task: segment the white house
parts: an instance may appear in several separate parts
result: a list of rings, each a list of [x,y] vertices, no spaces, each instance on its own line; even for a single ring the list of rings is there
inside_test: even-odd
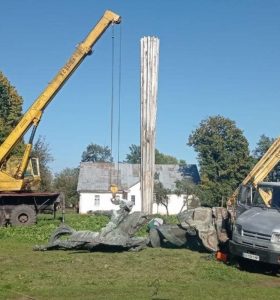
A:
[[[119,191],[117,194],[120,197],[134,202],[133,211],[141,211],[142,207],[140,185],[140,165],[136,164],[118,163],[120,164],[108,163],[100,163],[84,162],[86,163],[81,163],[77,190],[79,194],[79,212],[82,214],[98,211],[109,211],[119,208],[111,202],[112,195],[110,189],[111,184],[117,184]],[[190,178],[194,183],[198,183],[199,179],[199,176],[196,165],[187,165],[182,168],[177,165],[156,165],[155,168],[157,177],[164,187],[170,189],[172,192],[175,188],[175,182],[183,178]],[[168,209],[170,214],[177,214],[182,208],[186,199],[185,195],[178,196],[175,194],[170,194],[168,197]],[[154,202],[153,207],[153,213],[166,214],[166,208],[162,205],[158,205]]]

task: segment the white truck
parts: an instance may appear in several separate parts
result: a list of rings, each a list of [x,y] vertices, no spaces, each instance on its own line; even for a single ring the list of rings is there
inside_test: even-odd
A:
[[[230,251],[231,255],[237,257],[240,261],[247,262],[261,262],[270,264],[280,271],[280,182],[260,182],[255,189],[252,185],[241,186],[237,202],[237,216],[233,231],[232,238],[230,242]],[[262,195],[264,192],[271,197],[267,204],[267,206],[263,201]]]

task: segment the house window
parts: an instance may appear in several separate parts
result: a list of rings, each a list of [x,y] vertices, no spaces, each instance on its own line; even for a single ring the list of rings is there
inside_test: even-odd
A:
[[[135,195],[131,195],[131,200],[135,206]]]
[[[94,206],[100,206],[100,195],[95,195],[94,200]]]

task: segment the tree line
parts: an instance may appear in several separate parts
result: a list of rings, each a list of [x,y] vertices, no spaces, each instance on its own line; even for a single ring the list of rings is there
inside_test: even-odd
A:
[[[237,127],[235,121],[219,115],[211,116],[201,121],[197,128],[191,132],[186,142],[186,145],[193,147],[197,154],[201,182],[196,186],[191,182],[183,180],[176,183],[177,187],[175,192],[179,194],[188,193],[192,193],[198,195],[203,205],[216,206],[221,205],[222,200],[230,196],[235,189],[242,181],[256,162],[260,159],[274,141],[274,139],[265,135],[261,135],[255,149],[250,154],[249,144],[242,130]],[[68,205],[73,205],[77,203],[78,199],[77,187],[79,168],[66,168],[60,172],[53,175],[50,169],[49,165],[53,160],[49,145],[44,137],[40,136],[34,144],[32,156],[39,158],[41,175],[41,191],[51,191],[58,190],[64,193]],[[22,116],[22,107],[23,99],[0,70],[0,145],[16,125]],[[94,143],[90,143],[81,156],[81,162],[113,162],[111,151],[108,146],[102,146]],[[162,153],[157,148],[155,151],[155,164],[172,164],[185,165],[186,162],[170,155]],[[132,144],[124,161],[128,163],[140,163],[141,157],[141,150],[139,145]],[[155,180],[156,201],[161,203],[166,204],[167,194],[171,191],[165,190],[161,183]],[[10,155],[19,156],[23,155],[24,143],[22,139]],[[279,179],[279,165],[269,174],[270,180],[275,181]]]

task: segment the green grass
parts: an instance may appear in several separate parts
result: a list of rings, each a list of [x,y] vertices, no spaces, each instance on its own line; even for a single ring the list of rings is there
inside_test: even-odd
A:
[[[59,224],[58,220],[52,220],[43,216],[39,220],[38,225],[26,228],[0,228],[0,244],[1,248],[0,257],[1,268],[0,277],[0,299],[18,299],[22,300],[35,299],[155,299],[279,299],[280,293],[280,278],[241,271],[233,266],[229,266],[211,259],[209,254],[194,252],[184,249],[155,249],[149,248],[137,253],[124,252],[120,253],[111,253],[75,251],[32,252],[32,247],[36,244],[45,243],[51,233]],[[71,215],[66,217],[66,223],[76,229],[89,229],[95,231],[99,230],[109,219],[105,217],[99,217]]]

